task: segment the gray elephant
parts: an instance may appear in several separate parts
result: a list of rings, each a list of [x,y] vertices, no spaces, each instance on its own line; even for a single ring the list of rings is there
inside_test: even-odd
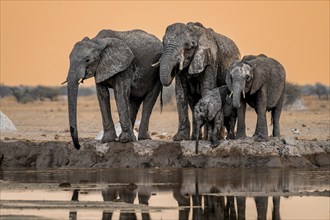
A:
[[[231,92],[228,87],[227,85],[222,85],[224,86],[218,87],[222,102],[222,109],[224,117],[224,127],[226,128],[227,134],[227,139],[235,139],[235,133],[234,131],[236,123],[237,117],[237,111],[232,102]],[[220,138],[224,138],[223,132],[223,128],[222,126],[220,134]]]
[[[193,118],[196,123],[196,132],[193,134],[196,139],[196,144],[195,146],[197,155],[198,151],[198,146],[200,134],[200,129],[205,123],[207,134],[205,134],[207,139],[211,141],[211,146],[214,147],[218,146],[220,142],[219,141],[220,128],[222,127],[223,123],[223,113],[221,96],[218,88],[208,91],[205,96],[198,101],[194,108]]]
[[[254,108],[257,114],[257,123],[254,135],[258,141],[268,140],[268,132],[266,116],[266,111],[271,111],[273,130],[273,136],[276,137],[280,136],[280,127],[279,122],[282,108],[286,77],[286,73],[284,67],[277,61],[264,55],[256,56],[250,55],[242,58],[241,62],[234,62],[231,66],[226,81],[229,88],[233,93],[233,105],[237,110],[238,118],[237,137],[246,137],[245,124],[245,118],[246,102],[253,108]],[[241,101],[242,97],[244,101]]]
[[[211,140],[211,146],[215,147],[219,145],[219,137],[220,139],[224,138],[223,131],[223,127],[225,127],[227,131],[227,139],[234,139],[235,137],[234,130],[236,122],[237,114],[235,109],[232,104],[232,99],[230,96],[230,91],[227,85],[216,88],[207,92],[205,96],[195,105],[194,112],[194,119],[196,123],[196,133],[193,134],[196,141],[196,149],[198,149],[198,141],[200,137],[200,128],[205,124],[208,131],[205,138]]]
[[[165,34],[163,38],[164,51],[160,61],[160,78],[162,85],[169,86],[175,76],[176,87],[175,89],[179,123],[177,132],[172,139],[176,141],[190,139],[190,123],[188,113],[188,104],[192,112],[194,107],[201,98],[210,90],[218,86],[225,84],[225,75],[231,63],[240,59],[240,53],[238,48],[232,40],[222,35],[215,33],[213,30],[205,28],[201,23],[190,23],[186,24],[176,23],[167,27]],[[193,133],[195,133],[196,126],[193,120]]]
[[[78,150],[80,147],[78,139],[77,122],[76,116],[78,84],[86,79],[94,76],[96,85],[97,95],[102,116],[104,134],[101,142],[109,142],[113,141],[117,138],[111,114],[109,88],[113,88],[121,125],[122,131],[119,137],[119,142],[127,142],[134,141],[133,127],[139,107],[143,101],[142,117],[138,137],[140,139],[149,139],[148,131],[149,119],[154,105],[161,89],[161,85],[159,77],[159,68],[151,65],[161,58],[162,46],[161,41],[154,36],[147,33],[141,30],[135,30],[123,32],[119,32],[110,30],[101,30],[96,37],[92,39],[86,38],[76,43],[70,54],[70,66],[67,78],[69,121],[71,135],[75,146]]]

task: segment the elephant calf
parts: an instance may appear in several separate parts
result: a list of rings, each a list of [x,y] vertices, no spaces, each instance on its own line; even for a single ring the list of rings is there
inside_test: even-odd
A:
[[[220,131],[224,124],[227,130],[227,138],[234,139],[234,131],[236,120],[236,110],[237,109],[233,108],[231,98],[229,97],[230,91],[226,85],[214,89],[207,92],[205,96],[197,103],[194,109],[194,120],[196,124],[196,131],[194,137],[196,140],[196,153],[198,153],[198,145],[200,133],[200,128],[205,124],[207,132],[206,133],[207,137],[205,138],[211,141],[211,146],[214,147],[218,146],[219,144]]]

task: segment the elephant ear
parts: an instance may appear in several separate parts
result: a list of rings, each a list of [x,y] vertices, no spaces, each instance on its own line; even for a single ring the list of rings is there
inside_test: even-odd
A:
[[[98,83],[102,82],[123,71],[128,68],[134,58],[134,54],[133,53],[129,47],[124,41],[114,38],[110,38],[107,43],[106,47],[103,50],[100,55],[100,61],[96,71],[96,83]],[[100,39],[100,41],[104,40],[105,39]]]
[[[222,106],[222,103],[220,94],[218,88],[217,91],[213,93],[213,90],[212,93],[212,97],[208,103],[208,119],[209,121],[213,120],[217,113],[221,110]]]
[[[210,64],[211,52],[209,48],[198,46],[196,50],[192,61],[189,67],[189,71],[188,69],[189,74],[193,74],[200,73],[204,70],[206,66]]]
[[[258,59],[255,59],[247,62],[246,63],[251,67],[250,74],[252,76],[252,80],[251,85],[250,94],[253,94],[257,92],[263,85],[267,83],[267,80],[269,80],[269,74],[270,74],[269,70],[265,64],[266,63]]]

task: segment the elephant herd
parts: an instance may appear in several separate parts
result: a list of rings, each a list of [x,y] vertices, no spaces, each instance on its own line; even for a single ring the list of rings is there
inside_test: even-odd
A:
[[[283,66],[277,61],[262,54],[257,56],[251,55],[244,56],[241,60],[240,52],[236,44],[229,38],[205,27],[200,23],[175,23],[167,27],[162,42],[154,36],[141,30],[124,31],[102,30],[92,40],[86,37],[75,44],[70,54],[70,66],[67,78],[69,122],[71,136],[75,147],[79,149],[77,122],[77,97],[79,84],[88,78],[94,77],[99,105],[101,111],[104,134],[102,139],[103,143],[118,140],[122,143],[136,141],[133,128],[139,108],[143,102],[142,115],[138,136],[139,140],[150,139],[148,132],[149,122],[153,107],[163,87],[169,86],[175,77],[175,91],[178,116],[178,129],[173,138],[174,141],[187,140],[191,139],[196,140],[196,153],[198,149],[198,139],[203,138],[211,141],[211,146],[216,147],[219,143],[219,139],[224,137],[224,127],[227,129],[227,139],[242,138],[246,137],[245,124],[246,103],[256,110],[257,116],[257,123],[254,135],[257,141],[264,141],[268,139],[268,131],[266,117],[266,112],[271,111],[273,130],[273,136],[280,136],[280,130],[279,123],[283,100],[286,74]],[[122,133],[117,137],[111,113],[109,88],[113,89],[118,111]],[[192,112],[192,128],[189,119],[189,107]],[[237,133],[233,133],[237,121]],[[200,129],[204,125],[204,134]]]

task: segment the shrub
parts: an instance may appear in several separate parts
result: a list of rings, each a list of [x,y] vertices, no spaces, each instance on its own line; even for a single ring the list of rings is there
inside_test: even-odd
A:
[[[295,102],[301,98],[302,92],[301,94],[301,89],[299,85],[288,82],[286,82],[285,89],[284,100],[283,105],[285,106],[293,104]]]
[[[328,100],[329,94],[329,88],[326,86],[320,83],[316,83],[315,86],[315,90],[318,97],[320,100],[323,96],[324,97]]]
[[[38,99],[36,100],[40,100],[42,101],[46,99],[51,99],[49,100],[53,101],[57,98],[60,93],[58,88],[48,87],[42,86],[38,86],[35,88],[31,89],[31,93]]]
[[[0,85],[0,97],[2,98],[7,96],[11,96],[13,95],[12,90],[12,88],[8,86],[1,84]]]
[[[59,93],[59,89],[57,88],[41,86],[34,87],[22,86],[15,86],[17,87],[12,87],[11,90],[13,95],[19,103],[25,103],[39,100],[43,101],[47,99],[53,101],[58,97]]]

